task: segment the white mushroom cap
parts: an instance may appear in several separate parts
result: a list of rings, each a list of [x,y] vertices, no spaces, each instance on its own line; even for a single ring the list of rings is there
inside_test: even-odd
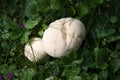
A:
[[[43,59],[46,55],[47,54],[43,48],[43,43],[41,38],[33,38],[25,45],[24,52],[25,56],[32,62],[35,62],[39,60],[39,59]]]
[[[45,46],[45,48],[44,48],[49,55],[54,57],[58,57],[64,55],[64,53],[65,53],[67,48],[65,47],[66,45],[65,40],[64,42],[63,36],[61,32],[61,31],[58,30],[53,28],[48,28],[50,29],[45,30],[43,38],[43,42]]]
[[[66,22],[64,25],[66,29],[66,35],[67,33],[66,37],[66,41],[68,48],[69,49],[73,49],[77,50],[80,46],[82,42],[82,41],[85,37],[86,31],[85,33],[85,28],[82,22],[76,19],[71,18],[67,18],[69,19],[66,19],[67,24]]]
[[[67,54],[69,50],[74,49],[75,49],[75,50],[79,48],[85,36],[86,32],[85,33],[85,28],[82,22],[76,19],[70,18],[63,18],[58,20],[57,20],[54,22],[53,22],[50,24],[48,29],[46,30],[45,31],[43,35],[43,39],[44,47],[46,51],[50,56],[55,57],[59,57],[63,56]]]

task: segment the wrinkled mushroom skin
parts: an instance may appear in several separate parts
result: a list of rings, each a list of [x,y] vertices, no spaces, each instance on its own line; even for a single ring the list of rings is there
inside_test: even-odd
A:
[[[85,35],[85,28],[83,24],[83,23],[76,19],[70,19],[72,20],[68,20],[70,21],[64,25],[67,27],[66,33],[67,35],[66,42],[69,49],[75,49],[75,50],[79,48],[81,44],[83,39],[84,39]]]
[[[85,37],[85,28],[82,22],[76,19],[70,18],[63,18],[58,20],[57,20],[54,22],[53,22],[50,24],[48,29],[46,30],[45,31],[43,37],[44,48],[49,55],[53,57],[60,57],[66,55],[69,50],[73,50],[71,49],[77,50],[80,46],[82,42]]]
[[[35,62],[39,60],[44,58],[46,55],[47,54],[43,48],[43,43],[41,38],[33,38],[25,45],[25,48],[24,51],[25,49],[24,53],[27,58],[32,62]]]

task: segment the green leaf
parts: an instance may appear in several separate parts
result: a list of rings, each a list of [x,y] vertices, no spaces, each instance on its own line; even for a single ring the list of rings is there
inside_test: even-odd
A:
[[[76,13],[76,12],[75,8],[71,6],[69,9],[68,15],[69,14],[70,16],[74,16]]]
[[[99,4],[102,4],[104,1],[105,0],[97,0]]]
[[[2,37],[5,41],[5,39],[9,39],[10,37],[10,35],[8,31],[6,30],[5,29],[2,33]]]
[[[115,59],[111,61],[111,68],[112,72],[115,72],[119,70],[120,68],[120,59]]]
[[[84,57],[82,57],[83,59],[82,66],[83,64],[82,68],[86,71],[88,70],[88,67],[94,67],[95,65],[94,58],[96,57],[93,56],[93,52],[91,52],[88,48],[84,48],[82,56]],[[91,48],[91,50],[92,50],[92,49]]]
[[[42,26],[45,31],[48,27],[48,25],[44,24]]]
[[[32,78],[35,74],[36,73],[34,69],[30,68],[26,69],[23,73],[22,78],[21,76],[22,80],[32,80]]]
[[[8,65],[6,64],[4,64],[0,66],[0,73],[4,74],[8,72]]]
[[[49,70],[47,71],[49,72],[46,72],[47,77],[48,75],[57,76],[60,71],[59,65],[60,67],[60,61],[59,60],[55,60],[53,61],[49,61],[49,62],[45,64],[45,69]]]
[[[44,32],[48,27],[48,25],[44,24],[42,24],[42,26],[39,31],[38,34],[41,38],[42,37]]]
[[[29,38],[29,36],[31,33],[31,31],[26,31],[23,35],[21,39],[21,43],[23,44],[27,42]]]
[[[59,10],[61,6],[61,0],[51,0],[50,4],[50,8],[53,10]]]
[[[9,49],[9,46],[7,41],[2,41],[1,46],[2,49],[6,51],[10,50]]]
[[[91,78],[91,80],[98,80],[98,75],[97,74],[93,74]]]
[[[120,54],[120,52],[116,50],[112,52],[111,57],[114,58],[119,58]]]
[[[114,16],[111,16],[109,20],[110,20],[111,23],[116,23],[118,21],[118,17]]]
[[[42,37],[44,32],[43,30],[40,30],[38,33],[39,36]]]
[[[98,68],[104,70],[108,67],[107,61],[109,60],[110,55],[110,51],[106,49],[98,49],[95,53],[95,54],[96,68]]]
[[[108,39],[107,42],[110,42],[120,40],[120,35],[114,35],[110,36],[106,39]]]
[[[10,65],[8,70],[11,71],[15,70],[16,68],[16,64],[11,64],[13,65]]]
[[[70,77],[71,76],[76,76],[80,73],[80,69],[81,70],[79,66],[78,66],[74,63],[73,63],[69,65],[66,65],[64,70],[62,74],[62,76]]]
[[[81,3],[80,5],[79,3],[78,9],[79,7],[79,11],[81,16],[87,15],[89,11],[89,7],[85,4]]]
[[[25,15],[28,17],[30,17],[34,15],[35,14],[37,14],[37,10],[38,8],[37,2],[34,0],[27,0],[26,2]]]
[[[21,35],[24,33],[20,32],[11,31],[10,33],[9,31],[11,41],[12,40],[16,40],[21,37]]]
[[[83,79],[79,76],[71,76],[67,79],[70,80],[81,80]]]
[[[120,43],[118,43],[116,47],[117,50],[120,50]]]
[[[97,36],[97,37],[102,38],[113,34],[117,31],[114,29],[108,29],[110,30],[106,29],[102,29],[98,28],[97,30],[96,28]]]
[[[79,59],[81,60],[74,60],[73,63],[80,64],[83,62],[83,59]]]
[[[1,55],[0,57],[0,64],[1,64],[5,61],[3,57]]]
[[[46,80],[60,80],[56,77],[51,76],[45,79]]]
[[[38,9],[41,13],[45,13],[45,12],[49,11],[50,7],[50,1],[52,0],[38,0],[37,4],[38,3],[39,4],[38,7],[40,9]]]
[[[25,28],[28,29],[32,29],[33,28],[39,23],[40,19],[41,18],[38,18],[34,20],[31,19],[27,20],[26,24],[25,22]]]
[[[5,30],[9,30],[11,23],[11,19],[8,17],[4,16],[3,23],[4,28]]]
[[[21,30],[19,24],[15,21],[8,17],[5,17],[3,20],[4,29],[7,30],[12,29],[10,30],[15,30],[20,31]]]
[[[103,80],[107,79],[108,75],[108,71],[107,70],[105,71],[101,71],[99,75],[99,79],[102,80]]]
[[[120,75],[118,74],[115,78],[115,80],[120,80]]]
[[[79,75],[81,75],[82,80],[90,80],[91,79],[90,75],[86,72],[83,72]]]

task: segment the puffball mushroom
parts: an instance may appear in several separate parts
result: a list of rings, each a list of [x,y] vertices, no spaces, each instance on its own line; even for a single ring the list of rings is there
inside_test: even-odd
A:
[[[41,59],[43,59],[46,55],[46,53],[44,49],[43,48],[43,43],[41,38],[35,37],[36,38],[32,38],[25,46],[24,51],[25,56],[32,62],[36,62]]]
[[[58,58],[67,54],[71,51],[69,50],[77,50],[80,46],[82,42],[85,37],[86,31],[84,25],[80,20],[72,18],[64,18],[57,20],[54,22],[53,22],[50,24],[48,29],[46,30],[45,31],[43,35],[43,42],[45,51],[51,56],[53,57],[57,57]]]

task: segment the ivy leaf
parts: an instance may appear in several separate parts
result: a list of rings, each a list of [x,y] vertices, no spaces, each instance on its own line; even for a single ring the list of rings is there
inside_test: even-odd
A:
[[[50,8],[53,10],[59,10],[61,6],[61,0],[51,0],[50,4]]]
[[[3,39],[9,39],[10,37],[10,35],[8,31],[6,30],[5,29],[2,33],[2,35],[1,35]]]
[[[70,80],[81,80],[83,79],[79,76],[71,76],[67,79]]]
[[[46,80],[60,80],[56,77],[51,76],[45,79]]]
[[[120,59],[114,59],[116,60],[112,60],[111,63],[111,68],[112,72],[114,72],[118,71],[119,68],[120,70]]]
[[[91,78],[91,80],[98,80],[98,75],[97,74],[93,74]]]
[[[97,0],[99,4],[102,4],[104,1],[105,0]]]
[[[1,44],[1,46],[2,50],[7,51],[9,50],[8,42],[7,41],[3,41]],[[5,54],[4,53],[4,55],[5,55]]]
[[[81,3],[83,4],[79,4],[78,8],[81,16],[82,16],[86,15],[89,11],[89,7],[85,4]]]
[[[117,58],[115,59],[119,58],[120,54],[119,50],[116,50],[112,52],[111,57],[113,58]]]
[[[3,25],[5,30],[10,30],[8,29],[20,31],[21,30],[19,24],[13,20],[8,17],[5,16],[3,20]]]
[[[120,43],[118,43],[116,47],[117,50],[120,50]]]
[[[3,57],[1,55],[0,57],[0,62],[1,60],[0,64],[1,64],[5,61]]]
[[[120,79],[120,75],[118,74],[115,78],[115,80],[119,80]]]
[[[102,38],[113,34],[117,31],[114,29],[108,29],[110,30],[106,29],[97,28],[96,30],[97,36],[97,37]]]
[[[21,39],[21,43],[23,44],[27,42],[29,38],[29,36],[31,33],[31,31],[26,31],[23,35]]]
[[[27,0],[26,3],[25,14],[27,17],[31,17],[33,15],[37,13],[37,11],[38,7],[36,6],[38,6],[36,1],[34,0]]]
[[[44,30],[45,30],[49,27],[47,25],[43,24],[41,29],[43,30],[39,30],[38,34],[41,38],[43,36]]]
[[[25,70],[21,78],[23,79],[21,80],[32,80],[32,78],[35,74],[35,70],[31,68],[26,70]]]
[[[42,37],[44,32],[43,30],[40,30],[38,33],[39,36]]]
[[[32,29],[33,28],[39,23],[40,19],[41,18],[38,18],[34,20],[33,19],[29,19],[25,24],[25,28],[28,29]]]
[[[118,20],[119,19],[115,16],[111,16],[109,20],[110,20],[111,23],[116,23]]]
[[[70,77],[71,76],[76,76],[80,73],[80,69],[81,70],[79,66],[78,66],[74,63],[69,64],[71,65],[66,65],[64,70],[62,74],[62,76]]]
[[[110,51],[105,49],[98,49],[95,53],[95,58],[96,64],[96,68],[101,68],[99,69],[105,70],[108,66],[107,62],[109,59],[110,55]]]
[[[13,31],[9,33],[10,35],[10,39],[12,40],[16,40],[21,37],[22,33],[23,32],[15,32]]]
[[[114,35],[107,37],[108,40],[106,41],[110,42],[120,40],[120,35]]]
[[[47,12],[50,8],[50,1],[52,0],[38,0],[37,4],[38,2],[39,6],[38,4],[38,10],[42,13],[43,13]]]
[[[82,80],[90,80],[91,77],[90,76],[87,72],[82,72],[81,74]]]
[[[71,6],[71,7],[67,9],[69,10],[68,15],[73,16],[77,13],[76,12],[75,8]]]
[[[12,71],[16,69],[16,64],[11,64],[13,65],[10,65],[8,70],[12,72]]]
[[[8,72],[8,65],[6,64],[4,64],[0,66],[0,73],[2,73],[3,74]]]
[[[108,75],[108,71],[104,70],[106,71],[101,71],[99,75],[99,76],[101,80],[107,79]]]

